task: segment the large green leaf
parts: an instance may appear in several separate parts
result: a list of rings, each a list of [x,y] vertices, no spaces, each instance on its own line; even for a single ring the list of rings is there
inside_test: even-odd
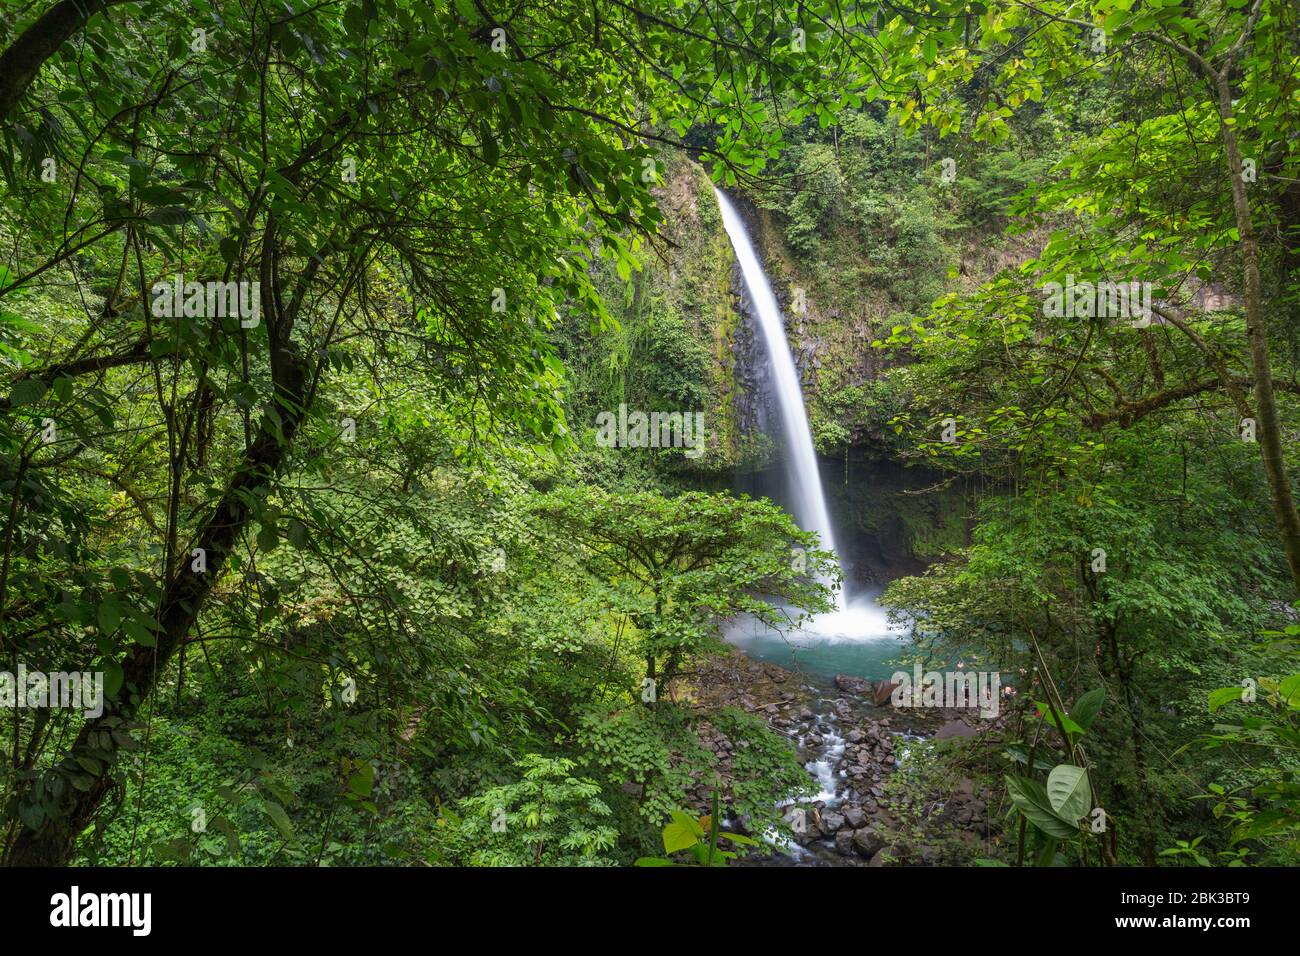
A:
[[[1241,699],[1242,691],[1241,686],[1219,688],[1211,692],[1208,699],[1209,710],[1212,714],[1227,704]]]
[[[1061,716],[1061,722],[1063,726],[1059,726],[1053,711],[1046,703],[1036,701],[1036,706],[1040,712],[1042,720],[1052,726],[1062,730],[1071,740],[1083,735],[1085,729],[1068,715]]]
[[[1089,729],[1099,712],[1105,697],[1104,688],[1098,687],[1083,694],[1069,711],[1069,717],[1085,731]]]
[[[294,839],[294,831],[288,815],[282,806],[272,800],[262,800],[262,807],[276,828],[283,837],[288,840]]]
[[[675,810],[671,812],[672,822],[663,828],[663,839],[666,853],[671,853],[688,848],[701,840],[704,836],[704,832],[696,820],[684,812]]]
[[[1046,786],[1046,792],[1052,808],[1058,815],[1067,820],[1076,821],[1087,813],[1091,805],[1091,793],[1086,770],[1070,764],[1062,764],[1055,767],[1049,774]]]
[[[1059,839],[1071,839],[1078,836],[1080,831],[1076,825],[1063,819],[1053,810],[1048,796],[1041,784],[1027,778],[1006,776],[1005,780],[1009,797],[1027,820],[1047,835]]]
[[[15,407],[36,402],[44,395],[47,389],[46,383],[38,379],[29,378],[20,380],[12,385],[9,397],[10,404]]]
[[[1005,754],[1019,764],[1028,765],[1029,761],[1029,753],[1027,748],[1022,745],[1007,745]],[[1050,771],[1054,765],[1051,761],[1047,760],[1039,753],[1035,753],[1033,759],[1034,769],[1039,770]]]
[[[1290,675],[1282,680],[1279,685],[1279,694],[1284,705],[1293,710],[1300,709],[1300,673]]]

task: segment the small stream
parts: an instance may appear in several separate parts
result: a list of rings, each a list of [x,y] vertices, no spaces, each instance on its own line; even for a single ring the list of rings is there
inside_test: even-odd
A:
[[[800,804],[833,811],[850,796],[860,799],[867,795],[853,793],[841,764],[848,746],[843,721],[872,708],[835,687],[834,676],[842,674],[872,680],[888,678],[897,668],[899,655],[908,647],[909,630],[890,625],[873,592],[861,594],[844,610],[817,616],[799,629],[777,632],[750,618],[735,619],[727,629],[726,638],[750,658],[774,664],[799,674],[809,695],[807,709],[812,715],[811,723],[805,720],[793,733],[794,744],[817,788],[817,794]],[[831,838],[815,840],[804,846],[792,843],[781,845],[782,854],[762,860],[761,866],[851,866],[855,859],[838,853]],[[900,743],[911,735],[895,733]]]

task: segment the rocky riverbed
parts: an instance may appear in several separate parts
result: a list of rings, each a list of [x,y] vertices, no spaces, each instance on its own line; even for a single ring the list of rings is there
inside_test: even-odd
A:
[[[734,650],[711,658],[692,674],[692,695],[704,710],[733,706],[764,718],[770,729],[791,739],[818,792],[814,798],[786,808],[797,842],[780,854],[758,862],[768,865],[939,865],[953,861],[954,850],[1000,839],[1000,814],[990,812],[991,794],[966,777],[958,778],[946,792],[908,794],[887,785],[909,747],[926,738],[972,737],[996,729],[1001,722],[981,720],[969,711],[937,709],[894,709],[881,685],[843,674],[824,684],[770,663],[755,661]],[[725,777],[735,745],[721,733],[710,729],[700,742],[718,756]],[[690,794],[695,808],[707,813],[710,795],[703,785]],[[907,837],[920,827],[921,840]]]

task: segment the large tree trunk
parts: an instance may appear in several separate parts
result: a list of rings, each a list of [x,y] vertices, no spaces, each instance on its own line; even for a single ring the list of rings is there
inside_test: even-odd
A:
[[[1230,177],[1233,206],[1239,237],[1247,318],[1247,331],[1258,419],[1258,437],[1279,533],[1297,592],[1300,592],[1300,514],[1297,509],[1284,458],[1280,419],[1276,404],[1269,352],[1260,273],[1258,243],[1242,173],[1243,165],[1234,125],[1231,89],[1225,72],[1214,77],[1219,111],[1223,122],[1221,127]]]
[[[0,56],[0,122],[6,120],[12,109],[25,92],[45,62],[97,12],[130,0],[59,0],[19,36]]]
[[[252,517],[249,503],[271,484],[286,459],[296,433],[306,415],[310,378],[308,363],[291,340],[296,314],[303,302],[306,287],[323,262],[324,251],[303,270],[291,302],[281,316],[279,294],[268,296],[268,330],[272,337],[270,363],[273,387],[272,408],[276,416],[264,416],[258,431],[218,501],[189,547],[205,549],[208,569],[203,573],[192,572],[189,560],[180,560],[164,584],[157,614],[156,648],[135,646],[123,663],[124,683],[118,699],[105,702],[103,715],[86,721],[60,764],[75,772],[82,772],[77,757],[92,757],[99,761],[106,746],[111,759],[85,791],[73,790],[57,817],[46,821],[39,830],[23,828],[10,849],[7,862],[12,865],[65,865],[74,853],[79,836],[90,825],[111,783],[111,766],[119,750],[105,722],[113,717],[130,718],[154,690],[158,677],[187,638],[234,545]],[[264,237],[263,280],[274,279],[269,272],[275,229],[269,225]]]
[[[164,589],[158,616],[157,648],[137,646],[124,663],[124,690],[117,701],[106,701],[103,716],[86,721],[63,763],[77,770],[76,757],[92,750],[91,737],[105,730],[104,720],[114,716],[129,717],[133,711],[126,689],[133,684],[136,707],[148,697],[165,666],[187,637],[236,540],[251,518],[247,502],[256,498],[258,490],[270,483],[282,464],[305,413],[303,406],[308,379],[306,363],[290,343],[281,343],[279,367],[283,372],[276,388],[276,403],[279,407],[281,427],[264,420],[255,439],[193,545],[207,550],[208,572],[193,573],[183,559]],[[87,791],[73,791],[72,804],[38,830],[22,829],[11,850],[8,862],[12,865],[65,865],[75,850],[77,838],[90,824],[109,786],[110,772],[105,768]]]

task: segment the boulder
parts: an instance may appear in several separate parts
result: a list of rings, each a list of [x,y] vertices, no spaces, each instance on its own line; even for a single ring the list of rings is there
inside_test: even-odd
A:
[[[865,826],[867,822],[867,817],[862,808],[854,806],[845,808],[844,813],[844,818],[848,826],[856,830]]]
[[[869,688],[869,682],[864,679],[845,674],[837,674],[834,679],[835,686],[839,689],[848,693],[861,694],[865,693]]]
[[[850,829],[846,828],[836,832],[835,837],[835,847],[840,856],[851,856],[854,851],[853,837],[854,831]]]
[[[873,703],[875,706],[880,707],[890,703],[893,692],[899,685],[898,683],[885,680],[881,680],[873,683],[871,690]]]
[[[955,738],[968,738],[976,735],[976,730],[963,720],[948,720],[935,735],[936,740]]]
[[[885,842],[873,825],[853,831],[853,843],[859,855],[865,858],[870,858],[885,846]]]
[[[827,810],[821,813],[818,828],[824,836],[830,836],[845,826],[845,820],[844,816],[834,811]]]

